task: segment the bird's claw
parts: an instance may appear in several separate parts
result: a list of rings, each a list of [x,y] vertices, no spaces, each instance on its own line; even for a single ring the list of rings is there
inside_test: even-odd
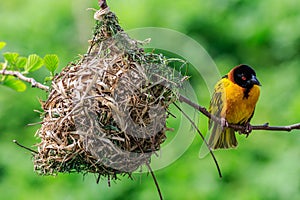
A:
[[[248,121],[245,125],[245,126],[244,130],[240,130],[239,133],[241,134],[245,134],[246,135],[246,139],[252,131],[253,128],[252,127],[250,123]]]

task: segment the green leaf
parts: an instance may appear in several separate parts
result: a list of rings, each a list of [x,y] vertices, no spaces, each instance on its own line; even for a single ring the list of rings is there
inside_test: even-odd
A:
[[[18,53],[10,52],[5,52],[7,53],[3,53],[4,60],[5,59],[8,63],[8,64],[12,65],[16,65],[15,64],[19,55]]]
[[[53,80],[53,76],[48,76],[50,77],[45,77],[44,82],[46,83]]]
[[[37,70],[43,66],[43,62],[42,58],[41,58],[37,55],[35,54],[33,54],[29,56],[27,60],[25,67],[24,65],[25,73],[32,72]]]
[[[18,57],[16,63],[16,67],[22,69],[24,68],[27,62],[27,58],[25,57]]]
[[[44,59],[44,64],[46,67],[51,73],[53,75],[58,66],[59,60],[57,55],[53,54],[49,54],[45,56]]]
[[[6,43],[1,41],[0,42],[0,50],[2,50],[6,45]]]
[[[22,92],[26,90],[26,85],[21,81],[12,76],[7,76],[3,83],[3,85],[7,86],[8,87],[17,91],[18,92]]]

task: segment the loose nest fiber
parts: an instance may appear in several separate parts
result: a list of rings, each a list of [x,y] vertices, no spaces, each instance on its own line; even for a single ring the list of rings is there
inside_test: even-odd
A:
[[[144,164],[149,164],[151,155],[160,149],[160,145],[165,141],[166,137],[165,133],[167,129],[166,124],[168,106],[177,100],[177,91],[181,84],[180,77],[174,74],[173,70],[168,66],[169,62],[164,56],[151,53],[145,53],[138,42],[130,38],[119,25],[116,16],[108,10],[98,15],[101,19],[97,22],[88,53],[77,62],[65,67],[61,73],[54,78],[49,96],[42,106],[44,112],[42,126],[36,134],[42,140],[38,145],[38,153],[34,158],[35,171],[43,175],[49,175],[69,172],[96,173],[103,177],[116,178],[118,174],[130,174]]]

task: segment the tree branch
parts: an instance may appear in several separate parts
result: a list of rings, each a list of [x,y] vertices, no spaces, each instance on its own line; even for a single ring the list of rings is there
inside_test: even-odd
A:
[[[250,130],[260,130],[279,131],[285,131],[289,132],[292,130],[300,130],[300,123],[284,126],[269,126],[269,123],[266,123],[262,125],[250,125]],[[215,116],[210,114],[206,108],[199,105],[193,102],[186,97],[181,95],[179,97],[179,101],[183,102],[189,105],[195,109],[199,111],[203,114],[210,119],[211,119],[217,123],[222,124],[221,119]],[[232,124],[228,124],[227,128],[228,127],[233,128],[233,129],[242,133],[245,133],[246,127],[241,125]],[[245,134],[249,134],[249,131],[248,133]]]
[[[254,130],[263,130],[280,131],[285,131],[289,132],[293,130],[300,130],[300,123],[284,126],[269,126],[269,125],[267,122],[266,124],[260,125],[253,125],[252,128]]]
[[[35,87],[41,89],[45,91],[49,91],[49,87],[38,82],[34,79],[33,78],[29,78],[25,76],[21,73],[17,71],[6,70],[4,69],[2,70],[0,70],[0,75],[10,75],[15,77],[23,81],[30,83],[32,87]]]

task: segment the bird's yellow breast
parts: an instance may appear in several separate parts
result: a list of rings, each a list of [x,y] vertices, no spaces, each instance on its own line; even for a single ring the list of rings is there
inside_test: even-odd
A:
[[[223,98],[224,102],[223,108],[221,114],[221,116],[225,118],[229,123],[238,124],[242,124],[248,121],[250,117],[251,117],[253,113],[260,94],[260,90],[259,86],[255,85],[251,88],[248,94],[248,97],[245,97],[245,89],[225,78],[225,79],[222,80],[223,84],[224,90],[223,89],[224,94]]]

